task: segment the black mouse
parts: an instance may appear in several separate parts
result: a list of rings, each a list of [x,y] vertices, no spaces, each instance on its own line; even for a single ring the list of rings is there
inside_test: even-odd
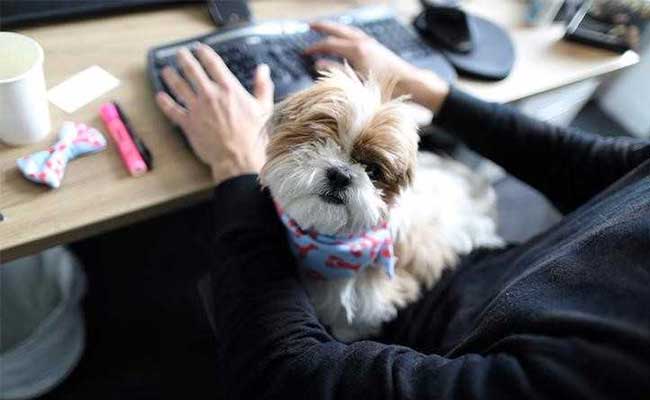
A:
[[[468,53],[472,51],[474,46],[472,38],[472,31],[469,20],[466,13],[457,6],[454,2],[441,4],[422,1],[424,8],[423,12],[417,16],[413,23],[414,26],[421,35],[431,42],[447,50],[459,53]]]

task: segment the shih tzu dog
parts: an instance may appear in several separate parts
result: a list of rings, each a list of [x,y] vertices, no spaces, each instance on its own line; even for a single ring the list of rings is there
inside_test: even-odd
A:
[[[495,223],[495,196],[490,186],[459,163],[428,153],[418,153],[418,137],[416,124],[406,111],[405,98],[392,98],[393,84],[387,80],[360,77],[349,67],[331,69],[310,88],[289,97],[277,105],[268,125],[269,140],[266,163],[260,175],[261,184],[269,189],[281,218],[287,229],[288,240],[300,267],[301,275],[321,321],[339,340],[350,341],[379,334],[382,324],[394,318],[399,309],[417,300],[423,288],[430,288],[439,278],[444,268],[453,268],[459,256],[478,247],[494,247],[502,245]]]

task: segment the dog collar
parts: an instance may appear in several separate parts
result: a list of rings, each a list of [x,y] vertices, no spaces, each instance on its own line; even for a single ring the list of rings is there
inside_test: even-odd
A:
[[[296,257],[301,268],[306,269],[308,276],[321,280],[329,280],[353,277],[358,272],[369,267],[382,268],[389,278],[393,278],[396,259],[394,253],[392,238],[386,222],[381,223],[376,227],[366,231],[350,235],[324,235],[313,230],[305,231],[276,204],[277,212],[286,228],[290,248]]]

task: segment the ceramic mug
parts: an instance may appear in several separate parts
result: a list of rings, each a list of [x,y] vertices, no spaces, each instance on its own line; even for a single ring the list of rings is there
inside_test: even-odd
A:
[[[13,145],[23,145],[37,142],[48,136],[51,127],[45,80],[43,69],[44,53],[42,47],[34,40],[26,36],[11,32],[0,32],[0,141]]]

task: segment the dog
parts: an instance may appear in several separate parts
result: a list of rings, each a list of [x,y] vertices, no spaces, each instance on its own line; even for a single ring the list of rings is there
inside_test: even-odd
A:
[[[277,104],[266,128],[268,135],[267,160],[260,174],[261,185],[268,189],[287,228],[289,241],[301,267],[300,274],[320,320],[338,340],[348,342],[380,334],[382,325],[396,317],[398,310],[417,300],[423,291],[433,286],[446,268],[454,268],[461,255],[479,247],[498,247],[504,244],[496,231],[495,193],[488,183],[457,162],[430,153],[418,152],[419,135],[415,121],[408,115],[406,97],[393,98],[394,81],[369,74],[363,78],[347,66],[327,70],[313,86],[290,96]],[[335,252],[342,249],[347,253],[340,255]],[[309,263],[304,260],[314,255]]]

